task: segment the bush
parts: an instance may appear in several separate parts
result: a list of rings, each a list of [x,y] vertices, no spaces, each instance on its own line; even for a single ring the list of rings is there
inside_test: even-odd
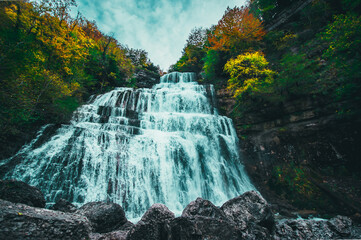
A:
[[[233,93],[235,98],[241,99],[243,100],[248,97],[269,97],[273,94],[273,90],[272,85],[274,81],[274,77],[277,73],[272,70],[267,68],[268,63],[264,56],[262,52],[255,52],[253,53],[248,53],[240,55],[236,59],[232,59],[227,62],[225,66],[225,71],[230,75],[230,79],[228,81],[228,87]]]

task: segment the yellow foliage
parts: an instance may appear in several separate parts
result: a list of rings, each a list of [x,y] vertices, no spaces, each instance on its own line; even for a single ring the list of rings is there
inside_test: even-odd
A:
[[[10,5],[10,7],[6,7],[5,10],[5,12],[11,21],[15,23],[16,21],[17,15],[16,10],[17,12],[17,6],[15,4],[11,4],[13,5]]]
[[[239,97],[243,97],[244,94],[253,95],[259,93],[272,93],[269,86],[273,83],[276,72],[267,68],[268,63],[264,56],[262,52],[254,52],[252,53],[247,53],[237,56],[237,58],[229,60],[226,64],[224,69],[231,77],[228,81],[228,87],[233,93],[235,98]]]

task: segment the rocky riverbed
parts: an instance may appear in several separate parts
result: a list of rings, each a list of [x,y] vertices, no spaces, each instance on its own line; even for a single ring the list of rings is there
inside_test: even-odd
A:
[[[190,203],[184,210],[181,216],[175,216],[164,204],[154,204],[146,211],[140,220],[135,224],[128,221],[121,206],[115,203],[99,202],[88,203],[78,208],[65,200],[61,199],[49,209],[45,209],[45,198],[39,190],[22,182],[11,180],[0,181],[0,239],[87,239],[158,240],[199,240],[212,239],[216,240],[259,239],[341,239],[360,238],[360,228],[351,221],[350,217],[338,216],[328,220],[316,219],[291,219],[283,218],[273,212],[270,204],[256,191],[250,191],[226,202],[219,208],[207,200],[198,198]]]

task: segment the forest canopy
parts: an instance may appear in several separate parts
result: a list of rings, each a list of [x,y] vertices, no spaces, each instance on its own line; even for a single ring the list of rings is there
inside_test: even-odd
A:
[[[79,13],[74,18],[70,14],[71,7],[77,6],[75,0],[44,0],[40,1],[0,1],[0,120],[1,142],[17,137],[27,129],[46,123],[60,123],[68,120],[72,112],[85,100],[91,95],[101,93],[118,86],[136,86],[135,72],[143,70],[159,76],[159,68],[149,61],[147,51],[139,49],[132,49],[119,43],[113,36],[102,33],[94,21],[89,21]]]

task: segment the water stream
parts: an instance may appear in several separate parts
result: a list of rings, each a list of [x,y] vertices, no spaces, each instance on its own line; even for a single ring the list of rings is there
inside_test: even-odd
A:
[[[117,88],[107,93],[92,97],[88,103],[77,109],[69,125],[62,125],[53,136],[43,143],[38,144],[49,126],[44,126],[39,132],[37,138],[20,150],[18,154],[4,162],[8,164],[15,160],[19,162],[7,173],[6,178],[13,178],[25,181],[40,188],[45,195],[48,202],[53,203],[60,198],[64,198],[79,206],[87,202],[103,200],[119,203],[124,208],[129,219],[139,218],[153,203],[165,203],[175,214],[180,214],[186,205],[198,197],[208,199],[217,205],[254,188],[247,176],[240,161],[237,136],[231,119],[219,115],[215,106],[215,95],[213,85],[199,85],[195,80],[195,75],[191,73],[172,73],[162,77],[159,84],[150,89]]]

